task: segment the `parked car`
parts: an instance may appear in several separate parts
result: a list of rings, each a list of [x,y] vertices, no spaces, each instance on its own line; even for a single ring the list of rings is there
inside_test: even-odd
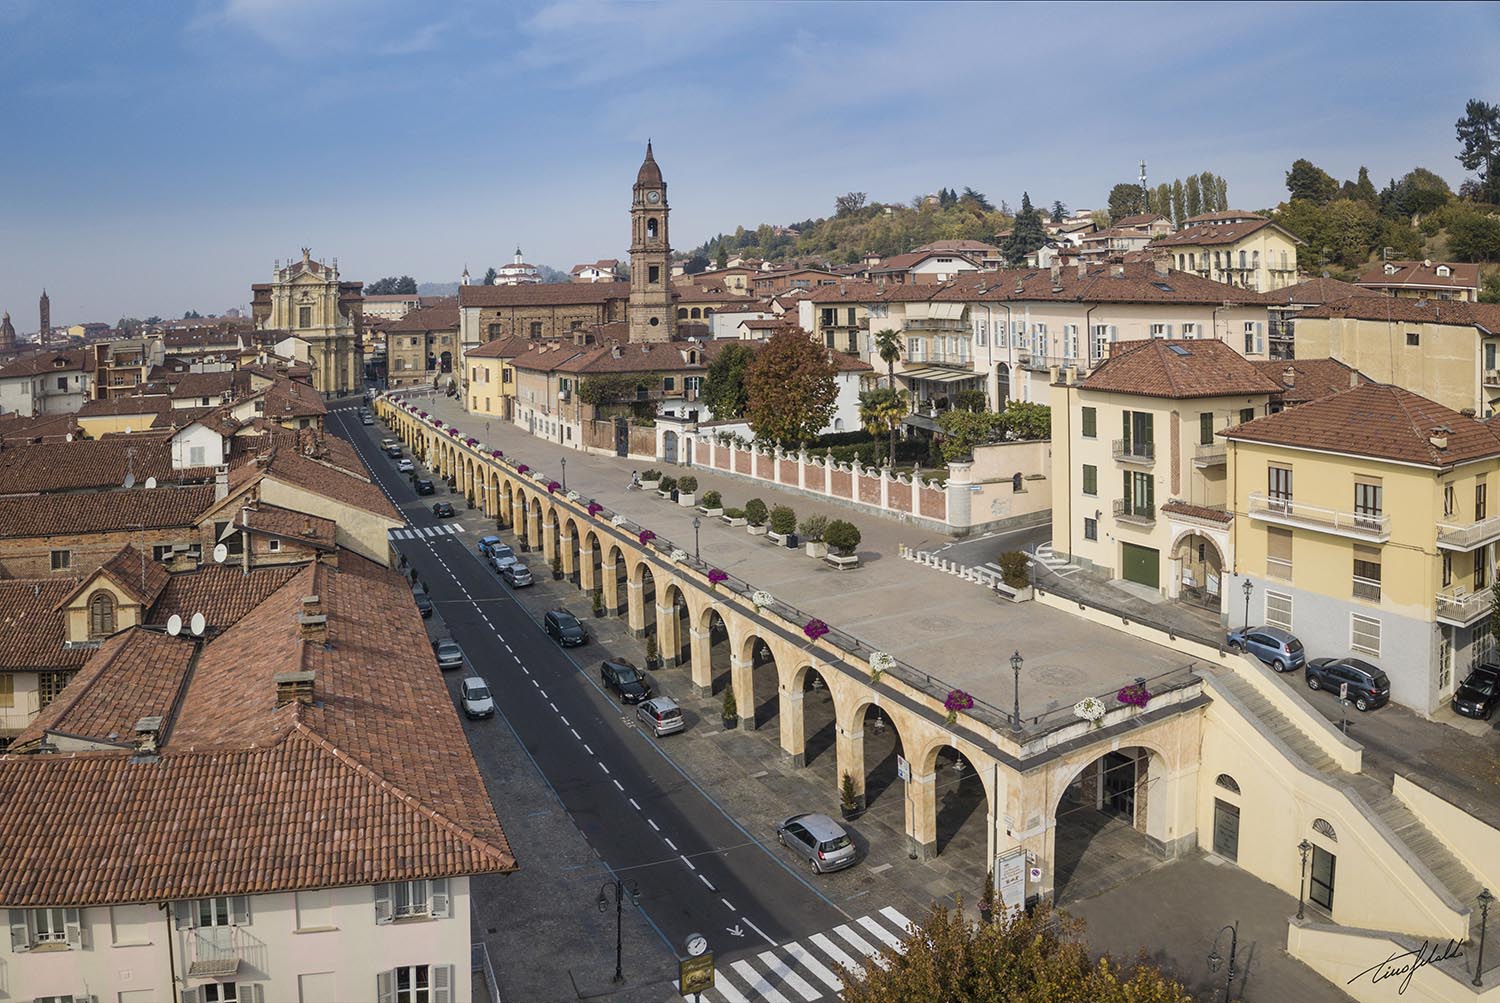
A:
[[[588,642],[588,636],[579,620],[565,609],[549,610],[544,616],[544,631],[563,647],[580,646]]]
[[[464,712],[469,719],[479,719],[492,717],[495,712],[495,705],[488,686],[484,679],[476,675],[464,679],[461,686],[461,699]]]
[[[637,714],[644,726],[651,729],[657,738],[684,730],[685,722],[679,706],[669,697],[656,697],[644,701],[638,705]]]
[[[625,704],[637,704],[651,697],[650,684],[639,670],[630,662],[622,660],[606,660],[601,663],[601,678],[608,689],[615,691]]]
[[[1348,683],[1348,698],[1361,713],[1383,705],[1390,699],[1390,684],[1388,676],[1377,666],[1356,657],[1318,658],[1307,662],[1305,672],[1308,687],[1313,690],[1328,689],[1337,695],[1344,683]]]
[[[429,618],[433,615],[434,607],[432,602],[426,594],[418,593],[415,596],[415,604],[423,619]]]
[[[435,487],[434,483],[431,479],[421,478],[416,481],[415,486],[416,493],[420,496],[435,494]]]
[[[1457,688],[1452,698],[1452,706],[1455,712],[1461,715],[1488,721],[1500,700],[1500,665],[1486,664],[1475,667]]]
[[[456,513],[452,504],[446,501],[435,502],[432,508],[434,514],[438,519],[455,517]]]
[[[391,459],[400,459],[403,455],[403,451],[402,446],[398,443],[394,443],[384,449],[386,453]]]
[[[399,447],[399,440],[393,437],[387,436],[382,439],[380,443],[380,449],[383,451],[388,451],[393,447]]]
[[[404,474],[414,472],[414,462],[409,458],[403,458],[397,462],[397,471]]]
[[[502,572],[507,565],[518,562],[512,549],[506,544],[492,544],[488,553],[491,564],[497,572]]]
[[[803,813],[791,817],[776,825],[778,842],[797,853],[809,862],[814,873],[824,873],[843,869],[853,865],[856,860],[856,850],[847,832],[830,817],[817,813]]]
[[[363,426],[374,426],[374,420],[373,416],[369,414],[361,415],[361,421]]]
[[[462,668],[464,663],[464,654],[457,642],[447,637],[432,641],[435,658],[440,668],[445,670],[450,669]]]
[[[478,541],[477,546],[478,553],[482,556],[488,556],[492,547],[500,543],[501,537],[492,534],[481,537]]]
[[[526,587],[534,584],[534,579],[527,565],[513,561],[501,567],[500,573],[505,582],[514,588]]]
[[[1234,629],[1227,633],[1227,645],[1231,651],[1251,654],[1280,673],[1302,668],[1306,660],[1303,644],[1296,636],[1281,628],[1270,626]]]

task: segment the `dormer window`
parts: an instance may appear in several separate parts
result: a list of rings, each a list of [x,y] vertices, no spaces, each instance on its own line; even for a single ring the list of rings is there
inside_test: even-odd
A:
[[[115,632],[116,615],[114,598],[108,591],[98,591],[89,599],[89,637],[94,638],[107,637]]]
[[[1398,270],[1395,265],[1388,263],[1384,266],[1384,273],[1387,275],[1394,275]]]
[[[1436,270],[1436,275],[1440,277],[1449,277],[1451,274],[1451,269],[1446,265],[1439,265]]]

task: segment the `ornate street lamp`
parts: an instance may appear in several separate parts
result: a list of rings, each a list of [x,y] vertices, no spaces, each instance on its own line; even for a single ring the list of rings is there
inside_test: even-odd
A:
[[[699,542],[700,530],[702,522],[700,517],[694,516],[692,523],[695,533],[695,560],[700,559],[700,549]]]
[[[610,900],[607,891],[612,891],[617,914],[616,967],[613,980],[617,984],[623,981],[622,960],[622,917],[623,901],[627,896],[634,906],[639,904],[639,888],[634,882],[628,888],[620,879],[603,884],[596,899],[596,906],[601,913],[606,911]]]
[[[1248,631],[1250,599],[1254,587],[1252,582],[1247,577],[1242,584],[1242,589],[1245,600],[1245,622],[1244,627]]]
[[[1017,649],[1010,659],[1010,663],[1014,673],[1014,707],[1012,721],[1012,733],[1020,733],[1022,729],[1019,707],[1019,677],[1024,660]]]
[[[1482,888],[1477,900],[1481,907],[1481,928],[1474,977],[1471,984],[1479,988],[1483,983],[1483,967],[1484,945],[1487,928],[1487,917],[1488,909],[1494,897],[1487,888]]]
[[[1301,872],[1299,880],[1299,904],[1296,918],[1301,921],[1304,917],[1304,901],[1306,881],[1307,860],[1312,847],[1309,841],[1304,838],[1298,845],[1301,861]]]
[[[1231,939],[1225,985],[1225,998],[1226,1002],[1232,999],[1231,992],[1232,983],[1237,973],[1237,921],[1233,924],[1224,926],[1216,935],[1213,945],[1207,959],[1210,972],[1216,974],[1225,959],[1218,954],[1217,947],[1220,939],[1226,930],[1230,933]]]

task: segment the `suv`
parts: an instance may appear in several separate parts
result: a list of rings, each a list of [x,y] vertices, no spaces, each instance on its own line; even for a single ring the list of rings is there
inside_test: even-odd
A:
[[[578,646],[587,643],[588,637],[581,623],[568,610],[559,609],[546,612],[544,618],[544,628],[547,634],[564,647]]]
[[[853,865],[856,860],[856,850],[847,832],[826,814],[804,813],[790,817],[776,826],[778,842],[802,856],[809,861],[812,871],[819,874],[842,869]]]
[[[1230,630],[1227,636],[1227,645],[1231,651],[1251,654],[1280,673],[1300,668],[1305,664],[1305,651],[1302,643],[1296,636],[1281,628],[1269,626]]]
[[[435,517],[439,519],[456,517],[455,510],[451,502],[445,501],[435,502],[432,508]]]
[[[533,585],[534,580],[528,566],[513,560],[501,567],[500,573],[504,581],[512,587],[517,588]]]
[[[1308,687],[1313,690],[1328,689],[1338,693],[1342,684],[1348,684],[1348,698],[1361,713],[1383,705],[1390,699],[1390,682],[1386,674],[1377,666],[1356,657],[1314,659],[1307,663],[1305,673]]]
[[[495,714],[495,705],[486,681],[479,676],[472,676],[463,680],[461,688],[461,701],[465,715],[470,719],[490,718]]]
[[[657,738],[684,730],[685,724],[680,708],[673,700],[667,697],[656,697],[645,701],[638,705],[637,714],[643,725],[651,729]]]
[[[433,651],[439,667],[444,670],[462,668],[464,663],[464,655],[462,649],[453,639],[445,637],[432,642]]]
[[[636,704],[651,698],[651,685],[634,665],[625,660],[606,660],[601,663],[601,678],[607,688],[618,693],[623,703]]]
[[[1451,705],[1454,711],[1461,715],[1488,721],[1500,699],[1500,666],[1484,664],[1474,668],[1457,688],[1452,698]]]

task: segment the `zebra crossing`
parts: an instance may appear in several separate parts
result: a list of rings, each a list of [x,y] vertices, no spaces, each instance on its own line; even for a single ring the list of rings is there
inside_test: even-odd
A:
[[[1036,561],[1042,564],[1059,577],[1066,577],[1080,570],[1079,566],[1071,563],[1068,559],[1055,554],[1050,543],[1041,543],[1036,547],[1033,555]],[[998,571],[998,565],[985,565],[986,568],[994,567]]]
[[[430,538],[448,535],[457,535],[463,531],[462,527],[455,523],[447,523],[436,526],[428,527],[410,527],[390,530],[388,534],[390,539],[409,540],[425,537]]]
[[[844,987],[838,975],[840,967],[859,973],[868,962],[884,966],[889,963],[880,953],[885,946],[899,952],[913,923],[895,908],[885,907],[874,913],[808,936],[756,954],[716,963],[714,988],[702,993],[704,1003],[813,1003],[836,999]]]

